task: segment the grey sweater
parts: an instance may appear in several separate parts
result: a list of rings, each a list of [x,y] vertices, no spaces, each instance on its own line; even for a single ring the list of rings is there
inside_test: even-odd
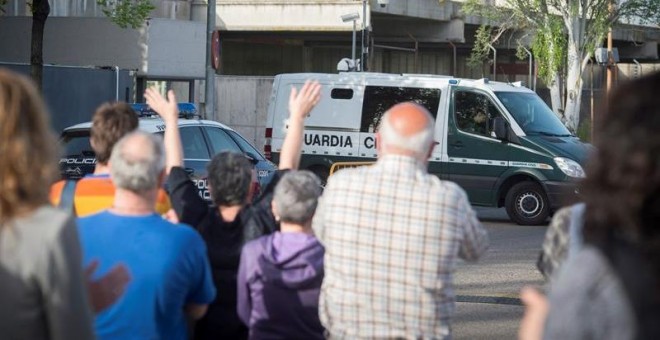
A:
[[[550,309],[545,328],[544,339],[600,339],[625,340],[635,338],[636,326],[633,311],[620,281],[604,256],[599,250],[591,246],[586,246],[574,256],[570,256],[564,266],[560,268],[559,275],[551,286],[549,296]]]
[[[75,224],[70,216],[49,206],[43,206],[27,216],[15,219],[0,227],[0,339],[90,339],[94,337],[91,312],[88,301],[81,261],[81,251]]]

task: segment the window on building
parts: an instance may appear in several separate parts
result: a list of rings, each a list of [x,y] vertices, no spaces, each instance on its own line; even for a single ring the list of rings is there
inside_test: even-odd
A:
[[[490,137],[494,137],[493,124],[494,118],[501,115],[498,110],[489,97],[484,94],[470,91],[457,90],[454,94],[454,114],[457,127],[462,131],[473,134]]]
[[[389,108],[398,103],[410,101],[415,102],[427,108],[435,120],[438,109],[441,94],[441,90],[436,88],[422,88],[400,87],[378,86],[366,86],[364,97],[360,132],[375,132],[379,125],[383,115]]]
[[[178,102],[194,102],[194,98],[193,91],[194,91],[193,80],[179,80],[157,79],[153,79],[139,78],[137,81],[137,91],[135,101],[138,102],[144,102],[145,100],[143,94],[145,89],[151,87],[156,88],[159,92],[165,96],[168,90],[173,90],[176,96]]]

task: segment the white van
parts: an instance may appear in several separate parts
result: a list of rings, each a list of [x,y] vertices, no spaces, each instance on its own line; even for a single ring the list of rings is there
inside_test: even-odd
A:
[[[436,119],[435,140],[439,142],[430,159],[429,171],[442,179],[454,181],[465,189],[473,205],[496,207],[506,206],[510,218],[520,224],[542,224],[554,210],[575,198],[577,180],[585,175],[582,169],[591,147],[572,135],[536,93],[520,85],[489,81],[485,79],[473,80],[439,76],[356,73],[322,74],[303,73],[279,75],[275,77],[268,110],[265,152],[267,158],[278,161],[287,125],[289,92],[292,86],[300,87],[308,79],[318,80],[322,86],[322,100],[306,120],[301,168],[310,169],[325,181],[334,162],[371,161],[377,158],[374,135],[383,113],[393,105],[404,101],[414,101],[426,107]]]

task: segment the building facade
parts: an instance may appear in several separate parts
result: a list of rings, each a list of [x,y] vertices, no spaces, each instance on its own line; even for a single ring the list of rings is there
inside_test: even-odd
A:
[[[529,84],[529,66],[527,60],[519,60],[515,55],[520,32],[514,32],[494,43],[498,58],[476,68],[469,68],[466,61],[471,53],[475,32],[484,19],[464,15],[461,11],[462,1],[435,0],[216,0],[216,29],[220,31],[220,64],[216,85],[220,87],[228,83],[225,77],[258,77],[254,87],[263,88],[262,80],[280,73],[297,72],[336,72],[340,60],[352,57],[352,46],[355,45],[356,59],[366,60],[365,70],[376,72],[438,74],[469,78],[485,77],[505,81],[522,81]],[[137,87],[135,100],[140,101],[144,86],[158,85],[176,90],[182,100],[203,103],[206,41],[206,22],[207,2],[202,0],[179,1],[155,0],[151,18],[139,29],[121,29],[107,19],[95,0],[50,0],[51,14],[47,21],[44,40],[44,62],[48,64],[114,66],[135,71]],[[27,0],[8,0],[0,20],[0,62],[29,63],[31,17]],[[614,37],[622,62],[657,63],[660,28],[636,26],[615,29]],[[238,97],[230,95],[227,89],[218,88],[217,111],[206,116],[231,124],[231,117],[256,113],[241,110],[241,102],[231,102]],[[261,88],[255,94],[268,92]]]

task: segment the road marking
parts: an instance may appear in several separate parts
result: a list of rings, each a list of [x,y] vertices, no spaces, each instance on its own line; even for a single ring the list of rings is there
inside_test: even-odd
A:
[[[521,306],[523,305],[520,299],[515,295],[502,294],[498,296],[492,295],[456,295],[456,302],[473,303],[498,304],[501,305],[514,305]]]

